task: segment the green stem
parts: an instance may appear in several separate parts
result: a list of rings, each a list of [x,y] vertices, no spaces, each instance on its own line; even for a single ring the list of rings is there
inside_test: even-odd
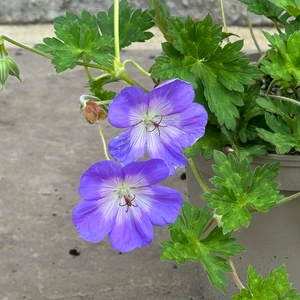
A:
[[[279,34],[282,34],[282,32],[279,27],[278,22],[274,21],[273,24],[274,22],[275,27]]]
[[[119,0],[114,0],[114,39],[115,55],[115,59],[120,62],[120,51],[119,34]]]
[[[272,88],[275,84],[276,83],[281,80],[279,79],[273,79],[269,85],[267,90],[266,93],[267,96],[270,96],[270,93]]]
[[[233,262],[231,257],[227,256],[227,260],[233,271],[232,274],[231,272],[234,281],[237,286],[240,290],[246,287],[242,284],[242,283],[237,273]]]
[[[252,39],[261,57],[263,54],[263,53],[260,47],[259,46],[259,45],[254,34],[253,28],[252,25],[250,13],[247,10],[247,22],[250,32]]]
[[[224,6],[223,1],[224,0],[220,0],[221,12],[222,16],[222,20],[223,24],[224,32],[228,33],[227,28],[225,14]],[[230,42],[229,37],[226,38],[226,39],[228,43]]]
[[[102,130],[99,122],[96,123],[98,128],[99,133],[102,143],[103,147],[104,155],[106,159],[106,160],[110,160],[109,156],[108,155],[107,147],[106,142],[104,137],[103,132]]]
[[[146,71],[138,64],[134,61],[130,59],[128,59],[123,62],[124,67],[127,63],[132,63],[142,74],[148,77],[149,77],[152,75]]]
[[[290,196],[286,197],[283,199],[279,201],[273,206],[271,207],[275,207],[290,201],[295,199],[299,197],[300,197],[300,192],[298,192]]]
[[[49,54],[47,54],[36,49],[25,45],[9,38],[5,36],[2,35],[1,37],[8,42],[14,45],[29,51],[42,56],[51,59],[53,59],[53,56]]]
[[[104,73],[106,74],[102,74],[94,78],[93,80],[96,81],[106,77],[112,77],[113,75],[109,73]]]
[[[193,160],[194,159],[190,158],[188,159],[189,165],[196,179],[203,191],[204,192],[209,192],[210,189],[208,187],[204,181]]]
[[[50,54],[45,53],[38,50],[34,48],[30,47],[11,39],[8,37],[4,36],[0,36],[2,38],[8,42],[14,45],[26,50],[44,57],[49,59],[53,59],[54,57]],[[104,71],[111,72],[111,69],[104,66],[99,65],[95,64],[88,63],[82,62],[77,62],[77,65],[104,70]]]
[[[145,88],[143,87],[128,75],[127,73],[123,72],[119,74],[119,78],[126,82],[127,83],[132,86],[138,86],[144,90],[145,92],[149,93],[149,91]]]
[[[298,192],[290,196],[286,197],[283,199],[279,201],[272,206],[271,207],[271,208],[276,207],[280,205],[290,201],[298,198],[299,196],[300,198],[300,192]],[[249,209],[250,214],[251,213],[253,213],[260,212],[258,210],[254,209]]]
[[[207,231],[210,227],[211,227],[215,220],[215,219],[213,216],[210,221],[205,228],[203,232],[203,236]]]
[[[296,100],[281,96],[272,95],[268,95],[261,93],[260,92],[260,96],[267,98],[269,97],[272,98],[285,101],[290,102],[296,105],[300,106],[300,102]]]
[[[100,105],[108,105],[113,101],[111,100],[101,100],[97,97],[92,95],[81,95],[79,101],[84,107],[89,100],[93,100],[96,103]]]
[[[85,64],[87,64],[87,60],[85,55],[83,55],[82,60],[83,58],[84,65],[84,69],[88,78],[90,81],[94,81],[93,77],[92,76],[89,71],[88,66]]]
[[[77,61],[77,65],[79,65],[85,67],[93,68],[98,69],[109,72],[113,72],[112,71],[110,68],[103,66],[95,64],[90,63],[78,62]]]

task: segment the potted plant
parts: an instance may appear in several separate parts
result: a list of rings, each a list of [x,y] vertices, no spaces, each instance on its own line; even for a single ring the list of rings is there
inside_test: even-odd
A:
[[[95,16],[83,10],[81,17],[71,13],[54,19],[55,37],[45,39],[33,49],[5,36],[0,37],[0,83],[2,89],[10,74],[20,79],[19,67],[6,50],[4,43],[9,42],[50,59],[59,73],[81,65],[87,74],[89,94],[80,96],[80,107],[87,122],[97,125],[101,138],[105,159],[90,166],[81,177],[79,191],[82,200],[73,210],[73,222],[82,238],[90,242],[99,242],[108,234],[113,248],[124,252],[148,245],[153,239],[152,225],[162,226],[169,225],[171,241],[162,241],[161,259],[181,263],[191,260],[201,264],[212,286],[216,287],[218,294],[210,290],[206,293],[208,285],[202,283],[205,299],[221,299],[220,291],[226,294],[227,276],[231,274],[238,289],[227,289],[226,299],[233,294],[232,299],[300,299],[300,296],[287,280],[291,265],[297,266],[297,257],[290,257],[286,248],[291,248],[299,225],[297,218],[299,201],[291,201],[299,196],[300,186],[291,187],[291,183],[298,183],[299,170],[289,168],[284,175],[280,165],[299,166],[300,136],[299,106],[300,10],[293,0],[242,0],[251,12],[264,15],[272,21],[278,32],[274,34],[264,33],[270,44],[269,50],[261,55],[256,64],[251,63],[243,50],[243,40],[229,41],[235,34],[226,31],[226,24],[215,24],[210,14],[198,22],[189,17],[181,18],[172,17],[164,4],[156,0],[151,0],[148,10],[133,10],[125,0],[115,2],[108,12],[100,12]],[[132,59],[121,61],[120,51],[134,42],[144,42],[153,36],[148,30],[154,25],[158,26],[166,40],[162,45],[163,53],[156,58],[150,70],[146,71]],[[192,187],[198,186],[202,189],[197,192],[196,205],[183,201],[181,195],[175,190],[157,185],[161,180],[174,175],[176,167],[183,167],[188,165],[195,178]],[[125,130],[106,145],[101,128],[101,120],[107,117],[111,125]],[[127,63],[133,64],[143,75],[153,81],[153,90],[149,91],[127,73]],[[267,266],[268,278],[264,279],[257,272],[269,253],[276,264],[271,269]],[[107,84],[122,80],[127,86],[117,94],[107,88]],[[281,247],[291,262],[286,269],[281,258],[271,252]],[[250,250],[253,240],[266,240],[267,250],[262,250],[262,243]],[[253,261],[242,255],[246,246],[247,252],[257,250]],[[278,190],[281,186],[296,193],[285,195]],[[279,222],[283,217],[283,211],[287,211],[289,221],[283,224]],[[151,159],[141,162],[136,160],[144,156],[146,149]],[[194,161],[201,152],[202,160],[198,168]],[[214,166],[205,170],[206,163],[213,159]],[[248,270],[238,267],[245,259]],[[293,229],[281,230],[291,221]],[[293,275],[296,286],[300,286],[299,277]],[[282,181],[292,174],[286,184]],[[210,184],[203,177],[207,173]]]

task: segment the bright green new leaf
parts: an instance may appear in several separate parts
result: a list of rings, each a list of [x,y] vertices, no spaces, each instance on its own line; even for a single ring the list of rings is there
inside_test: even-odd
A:
[[[236,125],[236,120],[239,116],[238,107],[243,105],[243,100],[239,92],[244,92],[244,86],[250,84],[256,79],[261,77],[261,73],[256,66],[249,64],[249,60],[241,50],[243,43],[241,40],[233,43],[227,43],[223,48],[221,45],[223,37],[221,26],[213,23],[210,15],[207,15],[202,21],[194,22],[189,16],[183,21],[178,18],[169,18],[169,33],[174,41],[163,44],[164,55],[157,58],[152,74],[153,77],[165,80],[173,78],[179,78],[191,82],[196,89],[199,79],[204,88],[204,94],[210,109],[216,116],[220,125],[224,125],[229,129],[234,130]]]
[[[250,299],[255,300],[300,300],[300,294],[298,294],[296,289],[292,288],[292,284],[288,280],[288,276],[284,264],[278,268],[270,271],[268,279],[263,279],[261,275],[257,274],[257,273],[252,266],[249,266],[248,271],[248,289],[242,289],[239,295],[234,295],[231,300],[246,300]]]
[[[296,31],[288,36],[275,34],[273,36],[265,32],[264,34],[271,44],[273,48],[268,51],[268,59],[270,60],[265,59],[261,61],[262,65],[261,69],[267,74],[271,75],[272,78],[277,79],[282,79],[286,81],[290,81],[295,80],[297,84],[300,80],[300,31]]]
[[[292,103],[279,100],[271,100],[260,98],[256,100],[258,104],[269,112],[265,114],[266,124],[269,126],[270,130],[262,129],[257,129],[260,137],[265,140],[274,145],[275,149],[278,154],[286,154],[290,152],[295,150],[300,151],[300,118],[296,117],[300,114],[300,107]]]
[[[41,51],[52,55],[53,57],[52,62],[55,66],[57,72],[61,72],[67,69],[73,69],[77,64],[77,62],[83,58],[88,62],[93,60],[99,64],[108,68],[112,67],[112,62],[113,38],[109,36],[99,34],[98,26],[96,21],[96,17],[86,11],[82,11],[82,18],[70,12],[66,13],[66,16],[61,16],[54,19],[54,25],[56,37],[50,38],[44,38],[44,44],[40,44],[36,45],[36,48]]]
[[[274,145],[276,150],[276,153],[281,154],[286,154],[290,152],[293,148],[298,151],[300,151],[300,125],[299,118],[294,118],[296,124],[297,122],[298,129],[296,132],[292,132],[290,128],[284,123],[283,119],[270,114],[266,114],[266,121],[268,125],[273,132],[263,129],[257,129],[260,137],[265,140]]]
[[[250,222],[251,216],[248,208],[252,208],[258,211],[265,212],[277,202],[283,198],[279,193],[278,189],[280,184],[274,181],[279,172],[279,163],[270,164],[266,164],[262,167],[257,167],[254,172],[250,171],[249,163],[245,160],[240,160],[236,158],[231,154],[227,156],[223,153],[219,151],[215,151],[214,156],[215,164],[213,168],[216,174],[210,181],[218,189],[212,189],[208,192],[202,195],[203,199],[208,202],[209,207],[215,209],[215,213],[221,216],[221,220],[224,234],[233,231],[238,230],[241,226],[248,227]]]
[[[230,237],[230,234],[223,234],[221,228],[216,227],[204,238],[201,237],[205,233],[205,229],[212,217],[209,210],[206,206],[200,210],[195,205],[185,202],[182,208],[182,216],[179,216],[176,222],[169,226],[172,242],[165,241],[160,244],[164,248],[161,252],[161,260],[174,260],[181,264],[185,262],[185,260],[199,261],[203,266],[212,285],[216,286],[220,290],[225,294],[225,285],[227,285],[227,280],[223,273],[230,273],[232,270],[226,259],[221,256],[232,256],[240,253],[244,251],[243,248],[235,243],[235,239]]]
[[[124,48],[128,46],[134,42],[144,42],[149,39],[153,37],[152,33],[148,31],[155,24],[152,20],[152,12],[148,10],[141,11],[141,9],[133,10],[131,6],[129,6],[127,0],[122,0],[119,4],[119,37],[120,49]],[[97,21],[99,25],[101,31],[103,35],[108,35],[114,38],[114,5],[112,5],[107,13],[102,11],[98,13],[97,17]]]

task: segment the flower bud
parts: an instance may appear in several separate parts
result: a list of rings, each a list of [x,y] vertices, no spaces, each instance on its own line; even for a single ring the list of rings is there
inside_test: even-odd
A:
[[[8,78],[9,74],[9,67],[5,58],[1,57],[3,58],[0,58],[0,90],[3,90],[4,87]]]
[[[86,105],[83,111],[83,115],[88,122],[88,123],[92,124],[96,123],[99,119],[103,120],[106,119],[107,115],[107,114],[103,109],[99,107],[97,103],[92,101],[88,101],[87,103],[86,101]]]
[[[22,79],[20,77],[20,72],[19,68],[17,64],[10,56],[6,56],[5,58],[9,68],[9,74],[18,78],[21,83],[22,81]]]

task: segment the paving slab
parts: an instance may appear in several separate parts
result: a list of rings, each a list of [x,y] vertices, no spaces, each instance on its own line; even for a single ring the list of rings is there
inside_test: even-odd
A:
[[[161,249],[159,242],[168,238],[167,228],[155,228],[155,240],[150,246],[128,253],[120,253],[112,250],[107,239],[97,244],[93,244],[80,239],[71,221],[71,214],[74,207],[80,200],[77,191],[80,176],[91,164],[104,159],[101,144],[96,127],[87,123],[80,113],[78,101],[80,95],[87,93],[85,76],[81,67],[57,75],[49,61],[43,58],[19,49],[11,49],[10,53],[16,60],[20,66],[23,83],[19,83],[15,78],[10,78],[4,91],[0,93],[0,167],[0,293],[0,299],[7,300],[29,299],[34,300],[62,299],[67,300],[137,299],[161,300],[166,299],[178,300],[201,299],[201,283],[198,277],[198,266],[194,262],[181,265],[171,262],[161,262],[159,253]],[[135,59],[147,68],[151,63],[150,57],[157,54],[153,51],[143,52],[143,58],[140,51],[128,51],[124,55]],[[183,170],[178,170],[176,176],[167,180],[165,184],[180,190],[183,197],[187,199],[186,182],[179,178]],[[104,121],[103,127],[108,141],[119,132]],[[143,84],[151,88],[151,81],[143,80]],[[133,70],[132,74],[138,79],[139,73]],[[115,89],[120,89],[123,85],[115,84]],[[78,251],[81,255],[75,256],[70,254],[70,249],[74,255]]]

